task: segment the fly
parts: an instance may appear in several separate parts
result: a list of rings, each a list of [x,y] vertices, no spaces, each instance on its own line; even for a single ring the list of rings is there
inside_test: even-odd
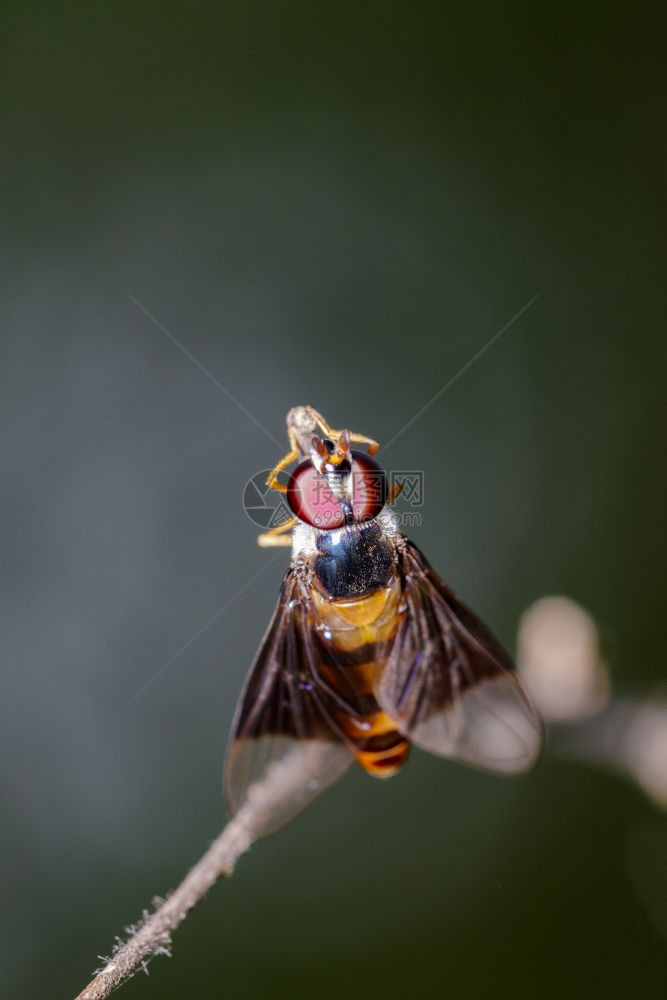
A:
[[[266,485],[285,494],[293,518],[259,536],[260,546],[291,546],[291,563],[283,579],[278,604],[249,673],[236,710],[225,765],[225,791],[232,815],[251,797],[252,786],[289,756],[297,776],[283,800],[265,819],[257,835],[273,833],[356,762],[373,777],[390,778],[406,763],[412,743],[436,755],[493,772],[518,773],[534,765],[542,748],[542,725],[516,678],[511,660],[493,634],[440,579],[418,548],[401,531],[391,505],[399,490],[387,486],[385,473],[373,457],[380,446],[368,436],[332,429],[312,406],[300,406],[288,411],[287,428],[290,450],[273,468]],[[277,476],[295,462],[286,485]]]

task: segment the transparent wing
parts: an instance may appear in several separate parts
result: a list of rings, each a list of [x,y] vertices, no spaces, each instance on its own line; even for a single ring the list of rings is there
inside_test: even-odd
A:
[[[225,792],[231,814],[241,818],[253,839],[272,833],[291,819],[347,769],[353,759],[325,711],[313,645],[308,590],[291,568],[284,577],[278,605],[260,646],[237,706],[225,763]]]
[[[399,558],[406,606],[386,660],[376,679],[376,697],[383,710],[392,717],[400,731],[417,745],[433,753],[491,771],[510,773],[526,770],[536,762],[542,747],[542,725],[513,672],[512,661],[489,630],[440,580],[416,546],[406,540]]]

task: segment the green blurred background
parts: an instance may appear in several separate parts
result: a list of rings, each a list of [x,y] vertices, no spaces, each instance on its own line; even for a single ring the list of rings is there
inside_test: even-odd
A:
[[[153,895],[171,889],[225,822],[219,772],[235,699],[273,605],[287,556],[284,552],[139,698],[132,698],[269,560],[240,504],[245,481],[274,462],[280,451],[128,298],[131,294],[282,442],[287,408],[311,402],[332,420],[387,441],[535,295],[542,295],[386,452],[386,466],[425,472],[425,504],[415,538],[439,570],[512,646],[520,613],[542,593],[566,593],[590,609],[600,623],[618,691],[643,691],[659,681],[663,651],[656,542],[661,299],[658,289],[658,36],[645,9],[624,4],[480,4],[457,8],[415,4],[50,4],[6,3],[2,16],[1,315],[2,606],[0,739],[3,787],[2,997],[69,999]],[[665,820],[630,783],[548,756],[532,775],[506,782],[416,754],[402,775],[384,784],[353,773],[280,834],[256,847],[177,932],[173,960],[157,960],[120,995],[131,998],[535,997],[656,995],[664,972],[665,897],[658,888]]]

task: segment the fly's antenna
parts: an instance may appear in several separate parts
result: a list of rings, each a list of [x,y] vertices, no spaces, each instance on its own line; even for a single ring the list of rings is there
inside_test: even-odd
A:
[[[328,437],[323,439],[316,435],[311,438],[309,453],[314,466],[320,474],[324,474],[325,472],[343,468],[350,463],[350,431],[342,430],[335,441]]]

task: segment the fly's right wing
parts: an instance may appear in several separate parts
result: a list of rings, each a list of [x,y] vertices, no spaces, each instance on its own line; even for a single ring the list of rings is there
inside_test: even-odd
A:
[[[318,674],[318,663],[312,635],[311,603],[308,588],[291,567],[284,577],[278,605],[253,663],[237,706],[225,763],[225,792],[231,815],[241,818],[253,839],[275,832],[346,771],[353,759],[325,705],[327,693]]]
[[[529,769],[541,754],[542,724],[523,691],[507,654],[491,632],[438,577],[418,548],[405,538],[401,546],[399,563],[405,606],[396,634],[376,680],[376,697],[383,710],[395,721],[399,731],[424,750],[480,768],[501,773],[515,773]]]

